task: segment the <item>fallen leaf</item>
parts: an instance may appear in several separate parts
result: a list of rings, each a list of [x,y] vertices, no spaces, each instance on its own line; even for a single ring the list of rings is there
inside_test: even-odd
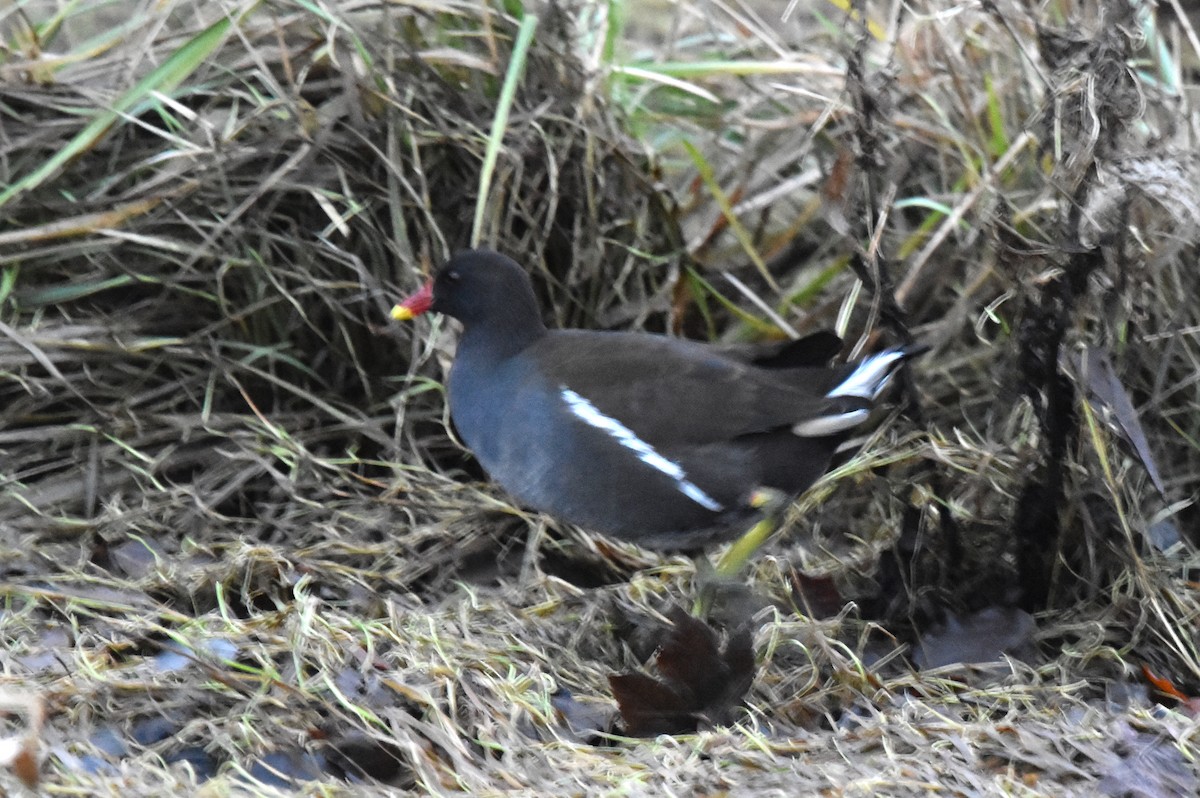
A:
[[[693,732],[699,728],[728,722],[730,710],[739,704],[752,683],[755,666],[749,631],[743,629],[732,636],[723,649],[718,646],[718,634],[705,623],[676,608],[669,615],[672,624],[659,648],[656,665],[663,677],[658,679],[643,673],[610,674],[609,681],[628,734],[636,736]]]
[[[837,615],[845,605],[845,601],[838,590],[833,579],[829,577],[817,577],[809,576],[793,569],[790,575],[793,595],[798,599],[798,603],[808,617],[815,619],[829,618]]]
[[[30,790],[36,789],[40,781],[40,761],[41,733],[45,718],[45,707],[40,696],[32,691],[18,692],[6,687],[0,690],[0,711],[13,712],[25,717],[25,729],[14,735],[0,739],[0,768],[8,768]]]
[[[1181,750],[1169,739],[1135,729],[1127,723],[1122,722],[1115,726],[1112,750],[1108,757],[1100,760],[1102,777],[1095,787],[1099,793],[1120,798],[1174,798],[1178,796],[1197,795],[1200,783]]]
[[[612,729],[613,714],[610,706],[604,707],[578,701],[568,689],[558,689],[550,698],[552,706],[572,737],[589,745],[595,743],[599,735]]]
[[[409,780],[412,769],[407,755],[402,748],[393,743],[356,732],[329,740],[325,748],[328,770],[341,778],[352,782],[367,778],[386,783],[395,784]]]
[[[1068,360],[1077,381],[1084,387],[1087,398],[1099,415],[1115,428],[1121,438],[1139,459],[1157,490],[1165,499],[1166,491],[1135,408],[1127,392],[1117,376],[1107,352],[1100,347],[1087,347],[1080,353],[1072,354]]]
[[[1032,616],[1017,608],[990,607],[962,618],[954,615],[948,616],[945,624],[921,635],[914,647],[913,660],[920,669],[931,669],[957,663],[983,663],[1001,660],[1007,654],[1016,656],[1031,645],[1036,623]]]

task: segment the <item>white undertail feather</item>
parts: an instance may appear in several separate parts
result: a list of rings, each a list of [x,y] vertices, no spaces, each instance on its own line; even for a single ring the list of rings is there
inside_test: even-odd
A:
[[[865,409],[859,409],[835,415],[822,416],[800,422],[792,426],[792,432],[796,435],[803,437],[822,437],[837,434],[853,428],[863,422],[869,416],[869,411]]]
[[[902,361],[906,354],[903,349],[888,349],[866,358],[846,377],[826,394],[826,398],[850,397],[870,401],[876,400],[886,388],[892,377],[896,366]],[[864,421],[870,413],[865,407],[816,417],[799,422],[792,427],[792,433],[802,437],[822,437],[840,434],[853,428]]]
[[[722,505],[688,479],[685,471],[679,464],[661,455],[648,443],[639,438],[634,432],[619,421],[604,414],[583,396],[564,386],[560,386],[560,394],[573,414],[587,424],[610,435],[621,445],[631,450],[643,462],[674,480],[678,489],[691,500],[711,511],[718,512],[724,509]]]
[[[906,356],[902,349],[888,349],[866,358],[842,382],[826,394],[828,398],[848,396],[874,401],[887,386],[892,376],[894,366]]]

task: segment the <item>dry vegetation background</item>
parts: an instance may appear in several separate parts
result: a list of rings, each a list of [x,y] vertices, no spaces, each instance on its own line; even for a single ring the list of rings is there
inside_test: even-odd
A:
[[[301,2],[9,2],[0,7],[0,757],[0,792],[131,796],[193,793],[391,794],[395,792],[668,795],[1192,795],[1197,793],[1197,486],[1200,481],[1200,167],[1196,147],[1197,32],[1180,2],[835,2]],[[591,538],[511,506],[451,437],[441,392],[454,326],[432,318],[402,328],[386,323],[386,308],[454,249],[469,245],[475,227],[479,241],[520,258],[533,272],[548,317],[560,324],[744,340],[836,327],[857,352],[909,337],[930,344],[893,412],[859,454],[815,488],[755,564],[739,614],[751,613],[756,671],[743,708],[693,734],[626,739],[606,679],[613,672],[652,669],[666,614],[693,596],[693,563]]]

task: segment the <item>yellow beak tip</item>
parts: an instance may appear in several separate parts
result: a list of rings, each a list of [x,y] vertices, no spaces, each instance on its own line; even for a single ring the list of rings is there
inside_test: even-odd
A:
[[[416,317],[415,316],[411,309],[400,304],[396,304],[390,311],[390,316],[393,320],[400,321],[409,321]]]

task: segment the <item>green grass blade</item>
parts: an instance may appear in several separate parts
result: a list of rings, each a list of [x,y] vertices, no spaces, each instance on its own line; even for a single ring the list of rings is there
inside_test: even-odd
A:
[[[999,157],[1008,150],[1011,142],[1005,130],[1005,118],[999,97],[996,92],[994,82],[991,75],[985,75],[984,78],[987,101],[987,114],[990,131],[990,148],[992,157]]]
[[[219,46],[234,21],[234,17],[228,16],[211,25],[191,39],[159,66],[114,102],[111,107],[100,111],[86,127],[36,170],[13,183],[0,193],[0,208],[19,194],[39,186],[70,161],[93,147],[122,116],[156,93],[169,93],[177,87]],[[243,17],[250,12],[253,6],[243,13]]]
[[[523,72],[528,51],[538,24],[537,15],[526,14],[522,20],[517,36],[491,128],[481,172],[471,239],[472,246],[478,246],[492,177],[501,147],[517,85]]]
[[[59,285],[36,289],[20,295],[20,305],[24,308],[63,304],[112,289],[127,286],[137,281],[135,277],[128,275],[119,275],[108,279],[75,284]]]
[[[803,74],[812,75],[830,75],[837,74],[833,68],[825,65],[818,65],[805,61],[779,60],[769,61],[715,60],[687,62],[636,62],[630,66],[646,73],[650,73],[677,78],[699,78],[711,76],[747,76]]]
[[[734,212],[732,202],[716,180],[714,171],[699,149],[687,141],[683,141],[683,145],[697,169],[701,178],[718,204],[732,231],[748,256],[770,287],[778,293],[780,288],[756,249],[750,233],[742,224]]]
[[[763,320],[747,312],[715,288],[711,283],[690,267],[686,267],[686,272],[695,289],[696,285],[714,299],[742,322],[758,332],[763,333],[776,333],[779,329],[773,324]]]

